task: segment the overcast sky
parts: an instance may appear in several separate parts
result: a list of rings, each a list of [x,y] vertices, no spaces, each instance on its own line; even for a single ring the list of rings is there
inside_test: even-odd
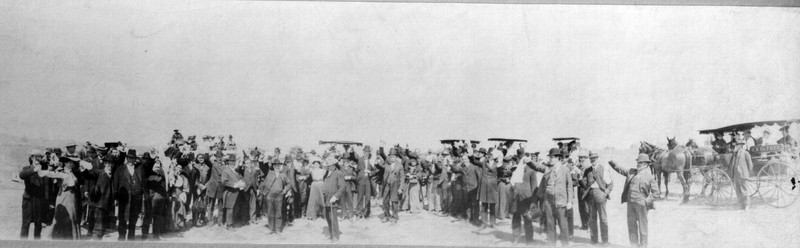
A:
[[[29,0],[0,2],[0,132],[28,136],[98,142],[120,140],[135,144],[164,144],[175,127],[187,134],[233,134],[240,144],[268,146],[312,145],[321,139],[356,140],[376,145],[380,139],[425,147],[434,147],[439,139],[467,137],[477,139],[505,137],[530,139],[533,147],[549,147],[556,136],[582,136],[584,146],[626,148],[640,139],[664,144],[666,136],[677,136],[680,142],[697,137],[697,130],[753,121],[800,118],[800,9],[735,7],[575,6],[533,5],[343,3],[297,2],[189,2],[130,4],[89,1],[74,3]]]

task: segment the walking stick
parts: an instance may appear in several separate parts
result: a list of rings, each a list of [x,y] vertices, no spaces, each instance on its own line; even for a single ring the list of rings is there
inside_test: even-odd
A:
[[[330,215],[327,210],[325,204],[325,193],[322,193],[323,212],[323,215],[326,220],[328,224],[328,228],[331,239],[333,239],[334,235],[332,232],[331,224]],[[332,210],[332,207],[331,208]]]

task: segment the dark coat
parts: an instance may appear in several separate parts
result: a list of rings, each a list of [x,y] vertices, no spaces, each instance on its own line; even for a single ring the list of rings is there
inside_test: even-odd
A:
[[[474,164],[482,169],[482,176],[479,185],[479,191],[478,193],[480,202],[493,203],[497,203],[499,198],[498,179],[498,167],[491,168],[488,163],[482,162],[477,159],[473,157],[470,157],[470,161]]]
[[[236,201],[240,191],[239,188],[235,187],[235,184],[241,180],[243,180],[241,176],[228,166],[224,166],[224,168],[221,168],[221,181],[220,188],[223,188],[224,191],[222,195],[223,203],[224,208],[234,208]]]
[[[259,186],[260,195],[266,196],[272,194],[280,194],[281,198],[283,196],[291,190],[290,181],[286,178],[284,174],[280,173],[275,173],[274,171],[270,171],[264,180]]]
[[[112,180],[110,176],[104,172],[102,172],[97,175],[95,183],[89,194],[92,205],[97,208],[104,209],[113,209],[112,199],[111,201],[112,195]]]
[[[523,182],[512,185],[513,196],[512,201],[521,201],[527,199],[532,198],[538,186],[538,183],[535,172],[531,167],[527,166],[520,166],[513,169],[515,170],[520,169],[524,169]]]
[[[125,165],[124,165],[117,169],[116,168],[116,172],[112,178],[112,195],[117,199],[123,199],[130,196],[132,194],[131,187],[134,183],[140,185],[141,189],[138,195],[144,195],[145,185],[145,179],[143,170],[142,166],[135,166],[134,171],[134,175],[131,175]]]
[[[643,170],[633,169],[626,170],[618,167],[610,161],[614,170],[626,177],[626,179],[621,198],[621,203],[636,203],[645,206],[649,209],[653,209],[654,208],[653,204],[655,195],[659,194],[658,186],[648,168],[641,169]]]
[[[345,184],[344,175],[338,170],[327,171],[324,178],[323,183],[322,190],[324,197],[324,206],[331,206],[330,201],[331,197],[337,197],[335,198],[340,199],[345,190]]]
[[[218,162],[214,163],[211,163],[210,173],[210,177],[206,185],[206,196],[212,198],[219,199],[223,196],[224,188],[222,184],[222,171],[228,168],[224,164]]]
[[[367,194],[371,196],[375,196],[376,192],[371,181],[371,177],[380,172],[373,166],[369,165],[368,158],[364,157],[358,157],[357,160],[358,165],[356,169],[357,176],[356,181],[358,192],[360,194]],[[368,174],[367,169],[369,169],[369,173]]]
[[[19,178],[24,181],[25,187],[23,195],[23,199],[29,199],[34,198],[45,199],[45,183],[46,179],[41,177],[34,171],[32,166],[25,166],[19,173]]]

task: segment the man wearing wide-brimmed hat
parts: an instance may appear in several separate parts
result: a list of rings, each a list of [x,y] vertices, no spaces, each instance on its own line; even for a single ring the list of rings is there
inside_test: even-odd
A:
[[[270,171],[266,173],[267,175],[265,179],[259,187],[259,191],[265,204],[263,204],[266,209],[262,209],[268,220],[268,224],[271,230],[270,234],[275,234],[282,231],[283,222],[282,224],[283,217],[282,213],[283,209],[284,197],[291,189],[288,178],[281,172],[284,162],[278,159],[273,159],[270,163]]]
[[[222,172],[225,168],[224,154],[221,150],[217,150],[214,156],[214,162],[208,164],[211,165],[210,172],[210,176],[205,186],[206,188],[206,218],[205,223],[212,223],[216,225],[221,225],[221,210],[222,198],[224,190],[224,186],[221,185],[221,178]]]
[[[649,170],[649,165],[652,162],[647,154],[639,154],[637,160],[637,168],[625,169],[618,167],[614,161],[609,161],[610,166],[621,175],[626,176],[626,180],[621,198],[621,203],[627,203],[627,219],[629,238],[632,247],[646,247],[648,239],[648,230],[647,211],[654,208],[653,203],[655,198],[659,193],[657,185],[652,175]]]
[[[323,180],[322,191],[322,195],[324,207],[324,215],[328,225],[328,232],[332,241],[336,243],[339,239],[341,233],[339,230],[337,212],[338,205],[342,204],[340,200],[345,190],[345,184],[344,175],[338,170],[337,165],[340,162],[332,156],[328,156],[325,161],[326,170],[327,170]]]
[[[735,146],[731,160],[732,176],[734,187],[741,209],[746,209],[750,202],[749,195],[746,185],[746,181],[750,176],[749,174],[753,167],[751,155],[744,147],[746,142],[740,138],[734,139]]]
[[[780,129],[780,130],[783,136],[782,138],[777,141],[777,144],[779,144],[794,147],[798,146],[798,142],[794,139],[793,139],[789,133],[789,124],[788,124],[784,126]]]
[[[143,204],[143,200],[145,188],[143,166],[137,166],[139,163],[136,150],[130,148],[125,155],[125,159],[123,167],[116,170],[112,182],[112,187],[115,198],[118,203],[118,231],[119,235],[118,240],[126,240],[133,241],[135,236],[136,223]]]

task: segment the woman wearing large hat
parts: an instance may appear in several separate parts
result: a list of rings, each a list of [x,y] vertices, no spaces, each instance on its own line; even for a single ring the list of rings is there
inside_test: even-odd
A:
[[[76,195],[79,191],[78,187],[79,183],[75,171],[79,163],[79,159],[75,157],[60,157],[59,160],[64,166],[63,172],[49,171],[38,171],[39,176],[53,178],[61,179],[61,185],[58,196],[56,200],[56,205],[54,223],[52,231],[52,239],[68,239],[79,240],[81,236],[80,219],[76,207],[80,205],[76,201]]]

